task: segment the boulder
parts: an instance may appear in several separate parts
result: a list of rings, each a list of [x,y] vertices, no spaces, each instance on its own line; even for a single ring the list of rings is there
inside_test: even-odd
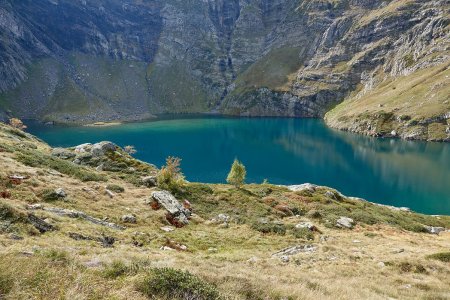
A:
[[[55,157],[57,157],[63,159],[68,159],[73,158],[77,155],[71,151],[64,148],[54,148],[52,151],[51,155]]]
[[[445,231],[445,228],[443,227],[424,226],[424,227],[428,233],[433,234],[438,234],[443,231]]]
[[[95,156],[99,157],[100,156],[104,156],[106,153],[107,152],[116,150],[116,146],[114,143],[105,141],[103,141],[93,145],[91,151],[92,155]]]
[[[189,223],[189,219],[191,215],[191,211],[185,208],[170,192],[166,191],[156,191],[151,194],[154,201],[159,205],[163,207],[167,210],[168,214],[166,217],[169,222],[173,225],[177,227],[181,227]]]
[[[129,214],[130,215],[125,215],[121,217],[122,222],[126,223],[130,223],[135,224],[137,223],[137,219],[136,216]]]
[[[296,185],[291,185],[287,187],[290,190],[296,192],[300,192],[304,191],[313,192],[316,190],[317,187],[318,186],[310,183],[304,183],[306,184]]]
[[[74,150],[77,153],[86,153],[91,152],[92,146],[92,144],[88,143],[84,143],[86,144],[82,144],[75,147]]]
[[[349,229],[353,228],[354,224],[354,220],[350,218],[346,217],[340,217],[336,222],[336,226],[341,228],[345,228]]]

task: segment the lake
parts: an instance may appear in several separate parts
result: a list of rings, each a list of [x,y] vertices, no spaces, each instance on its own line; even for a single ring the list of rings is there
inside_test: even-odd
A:
[[[394,139],[378,139],[338,131],[328,128],[321,120],[311,119],[265,118],[231,118],[211,116],[177,116],[141,123],[136,123],[107,127],[75,127],[47,126],[30,122],[28,131],[54,146],[68,147],[88,142],[92,143],[104,140],[111,141],[121,146],[134,145],[137,151],[134,157],[159,166],[163,165],[167,156],[176,156],[182,158],[182,170],[189,181],[216,183],[224,182],[234,158],[241,160],[247,168],[247,183],[260,183],[265,179],[274,184],[299,184],[308,182],[334,188],[349,196],[360,197],[374,202],[397,206],[405,206],[419,212],[430,214],[450,214],[450,144],[417,142]]]

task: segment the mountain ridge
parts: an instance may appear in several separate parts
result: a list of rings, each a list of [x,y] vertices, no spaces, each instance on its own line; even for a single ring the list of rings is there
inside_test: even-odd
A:
[[[162,1],[53,1],[6,1],[0,7],[0,26],[4,32],[0,45],[5,50],[0,67],[0,110],[19,117],[78,124],[117,120],[133,121],[149,118],[156,114],[212,112],[244,116],[323,117],[338,104],[349,105],[380,88],[384,84],[439,66],[446,66],[449,60],[449,6],[447,1],[438,0],[428,1],[406,0],[381,1],[345,0],[295,0],[259,1],[254,0]],[[450,140],[449,118],[439,119],[450,111],[449,96],[441,91],[439,109],[431,115],[424,116],[413,112],[408,122],[400,118],[397,125],[381,126],[373,124],[383,123],[378,110],[367,117],[362,115],[345,117],[362,125],[349,129],[338,110],[329,114],[337,116],[329,124],[334,127],[372,135],[389,136],[395,131],[399,137],[415,139]],[[370,121],[373,128],[367,130],[365,124]],[[444,79],[441,85],[448,86],[448,80]],[[429,124],[438,129],[428,131]],[[439,121],[429,123],[423,119]]]

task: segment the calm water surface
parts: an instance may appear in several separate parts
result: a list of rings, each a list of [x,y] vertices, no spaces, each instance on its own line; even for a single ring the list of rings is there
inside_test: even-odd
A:
[[[234,157],[238,158],[246,165],[248,175],[247,182],[261,182],[265,179],[274,184],[298,184],[308,182],[336,188],[346,195],[360,197],[378,203],[409,207],[416,211],[432,214],[450,214],[450,144],[417,142],[388,139],[376,139],[337,131],[327,128],[321,120],[304,119],[260,118],[184,117],[179,115],[177,119],[164,119],[150,122],[129,124],[111,127],[58,127],[29,124],[29,132],[36,135],[53,146],[74,146],[82,143],[109,140],[121,146],[134,145],[138,151],[135,156],[142,160],[161,166],[167,156],[177,156],[182,158],[182,168],[188,180],[215,183],[224,182]]]

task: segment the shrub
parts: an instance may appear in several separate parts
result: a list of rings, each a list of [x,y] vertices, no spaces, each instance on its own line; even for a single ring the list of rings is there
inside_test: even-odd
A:
[[[44,190],[41,194],[41,197],[43,201],[47,202],[51,202],[56,201],[62,198],[53,190],[46,189],[48,190]]]
[[[313,232],[312,232],[307,228],[295,228],[293,231],[293,233],[294,237],[307,240],[314,240],[314,236]]]
[[[229,184],[233,185],[237,188],[239,188],[244,184],[246,175],[246,171],[245,167],[241,162],[236,159],[235,159],[233,163],[230,171],[226,179]]]
[[[427,258],[449,263],[450,261],[450,252],[440,252],[442,253],[437,253],[427,256]]]
[[[170,268],[162,268],[160,269],[153,269],[151,273],[138,285],[138,290],[149,297],[161,297],[169,299],[190,300],[211,300],[222,299],[215,285],[206,282],[200,278],[186,271],[182,271]]]
[[[168,190],[174,193],[179,192],[185,184],[185,180],[180,168],[181,160],[180,158],[172,157],[168,157],[166,160],[166,165],[162,167],[157,176],[157,180],[158,186],[162,189]]]
[[[102,273],[105,278],[114,279],[126,274],[128,272],[128,268],[124,262],[116,260],[117,261],[114,261],[104,269]]]
[[[286,233],[286,226],[283,224],[271,223],[267,223],[255,222],[257,223],[253,223],[251,227],[255,230],[266,234],[271,233],[279,234],[281,235],[285,235]]]
[[[113,184],[110,184],[106,186],[106,190],[107,189],[114,192],[119,193],[121,193],[125,191],[125,189],[121,186]]]

